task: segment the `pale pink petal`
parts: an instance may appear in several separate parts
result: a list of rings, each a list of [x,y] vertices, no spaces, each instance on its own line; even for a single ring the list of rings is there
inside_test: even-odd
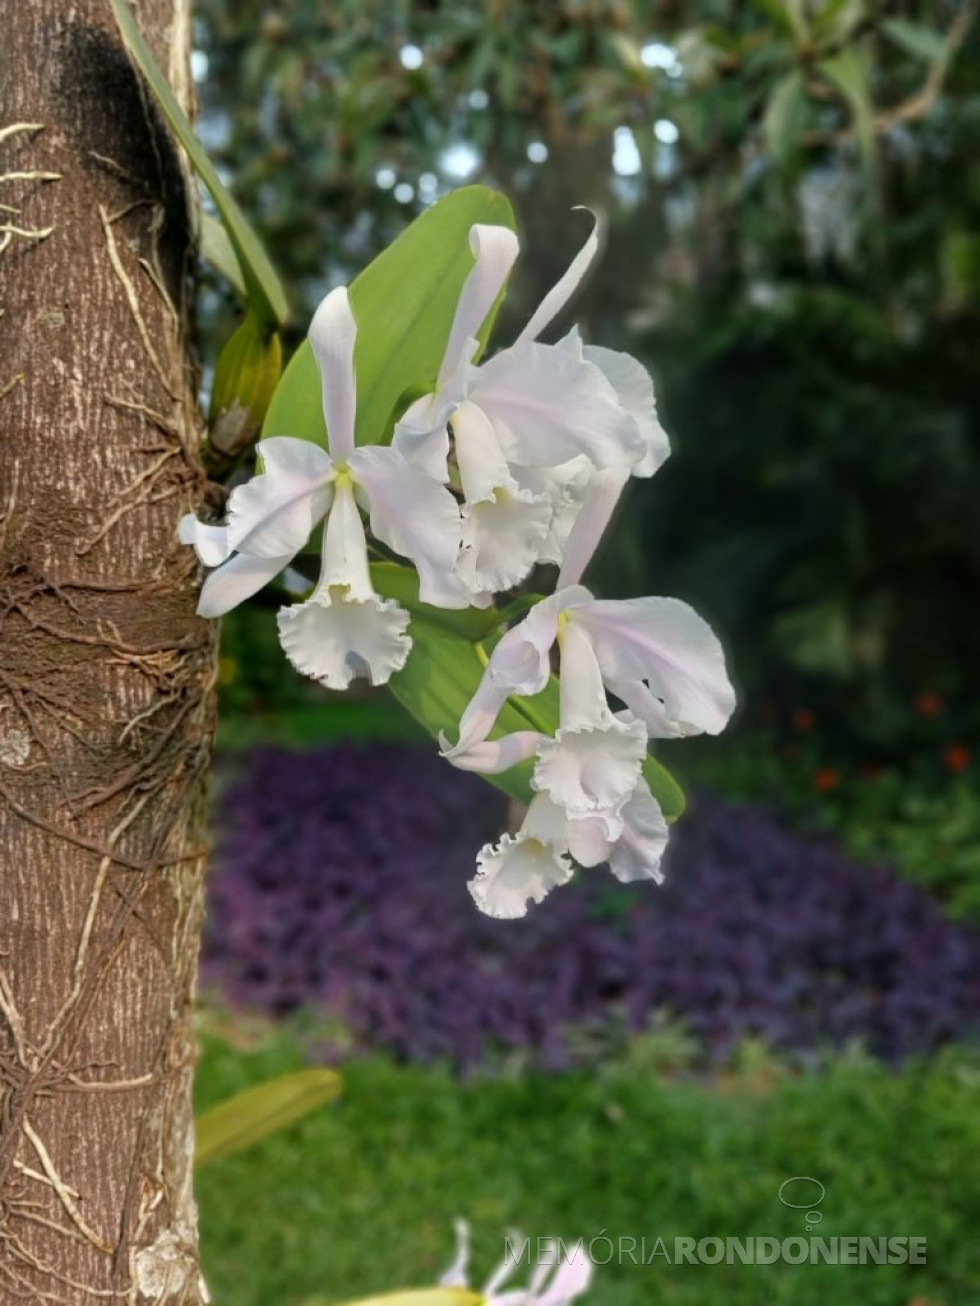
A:
[[[469,390],[469,400],[483,409],[495,430],[501,448],[509,463],[548,468],[583,453],[596,468],[611,467],[630,468],[644,453],[643,441],[601,369],[556,346],[527,343],[503,351],[475,369]]]
[[[458,746],[451,746],[444,735],[440,736],[441,754],[458,769],[477,772],[483,774],[499,774],[532,757],[545,736],[535,731],[518,731],[493,740],[482,740],[465,749]]]
[[[645,445],[645,455],[632,469],[632,475],[644,477],[652,476],[670,455],[669,439],[659,420],[652,378],[640,362],[628,354],[592,345],[585,345],[584,358],[597,365],[612,385],[624,407],[635,423]]]
[[[669,836],[669,830],[661,809],[645,782],[640,781],[632,797],[621,812],[625,829],[609,855],[609,866],[612,873],[623,882],[651,879],[660,884],[664,877],[660,867]]]
[[[673,598],[649,597],[630,600],[595,600],[576,609],[575,619],[587,630],[607,685],[646,682],[655,697],[663,700],[665,719],[684,733],[720,733],[736,707],[735,693],[727,674],[722,647],[706,622],[686,604]]]

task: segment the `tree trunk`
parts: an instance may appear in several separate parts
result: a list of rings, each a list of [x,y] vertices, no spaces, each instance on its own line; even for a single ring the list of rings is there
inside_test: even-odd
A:
[[[190,552],[176,542],[178,516],[200,499],[199,425],[186,353],[187,197],[180,159],[122,50],[107,0],[23,0],[5,7],[0,81],[0,831],[5,860],[0,878],[0,1302],[201,1302],[192,1186],[192,1008],[202,904],[205,781],[212,753],[214,630],[194,616],[198,574]],[[159,61],[186,102],[187,0],[139,0],[138,16]]]

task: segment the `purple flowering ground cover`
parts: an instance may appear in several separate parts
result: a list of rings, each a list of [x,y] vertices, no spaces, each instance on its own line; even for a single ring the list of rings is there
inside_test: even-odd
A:
[[[833,845],[793,834],[762,809],[699,796],[673,834],[665,886],[619,886],[603,871],[583,872],[519,922],[494,922],[475,911],[466,889],[476,851],[506,820],[506,803],[479,778],[456,771],[418,747],[375,744],[295,752],[263,747],[229,764],[217,805],[217,842],[204,955],[203,977],[232,1003],[278,1016],[312,1005],[336,1016],[358,1045],[415,1061],[445,1060],[470,1070],[512,1051],[556,1070],[572,1062],[590,1036],[598,1045],[604,1031],[641,1032],[664,1009],[683,1020],[713,1061],[723,1061],[742,1037],[757,1034],[778,1050],[819,1050],[856,1040],[891,1063],[951,1040],[973,1040],[980,1029],[980,933],[947,920],[927,894],[883,869],[854,865]]]

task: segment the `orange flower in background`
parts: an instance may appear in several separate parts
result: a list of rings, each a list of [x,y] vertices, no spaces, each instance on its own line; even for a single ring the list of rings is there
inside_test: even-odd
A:
[[[817,793],[830,793],[839,787],[841,777],[837,770],[829,767],[821,768],[815,773],[813,783]]]
[[[947,770],[952,774],[961,774],[968,768],[971,762],[971,750],[965,746],[960,744],[951,744],[944,751],[944,762]]]
[[[941,695],[931,691],[923,690],[915,697],[915,710],[921,716],[927,718],[935,718],[942,714],[946,705]]]
[[[802,733],[806,733],[813,729],[815,722],[815,715],[811,709],[805,707],[796,709],[791,716],[791,723],[794,729]]]

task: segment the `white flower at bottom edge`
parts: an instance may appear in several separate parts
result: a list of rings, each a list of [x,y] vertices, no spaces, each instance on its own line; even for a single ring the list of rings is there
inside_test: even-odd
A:
[[[661,884],[663,877],[660,864],[670,834],[660,807],[645,781],[641,779],[615,819],[600,814],[575,820],[542,792],[533,798],[521,827],[515,836],[505,834],[496,845],[487,844],[478,853],[476,874],[467,886],[479,910],[500,920],[525,917],[529,902],[540,903],[553,888],[568,882],[574,870],[571,858],[588,868],[607,862],[613,875],[623,883],[649,879]]]
[[[372,685],[381,685],[404,666],[413,643],[407,633],[409,614],[395,601],[382,599],[372,590],[365,534],[349,475],[341,472],[336,477],[334,502],[324,532],[321,575],[314,593],[305,602],[281,609],[278,615],[280,638],[284,651],[297,670],[334,690],[345,690],[358,675],[368,678]]]
[[[589,1288],[592,1277],[592,1266],[580,1241],[566,1249],[560,1240],[550,1239],[551,1250],[536,1265],[527,1288],[501,1290],[523,1259],[523,1248],[529,1241],[525,1239],[516,1255],[514,1244],[520,1236],[512,1234],[507,1238],[505,1256],[491,1277],[480,1291],[485,1306],[568,1306]],[[439,1280],[440,1286],[467,1288],[470,1247],[469,1225],[465,1220],[456,1220],[455,1225],[457,1248],[453,1263]]]

